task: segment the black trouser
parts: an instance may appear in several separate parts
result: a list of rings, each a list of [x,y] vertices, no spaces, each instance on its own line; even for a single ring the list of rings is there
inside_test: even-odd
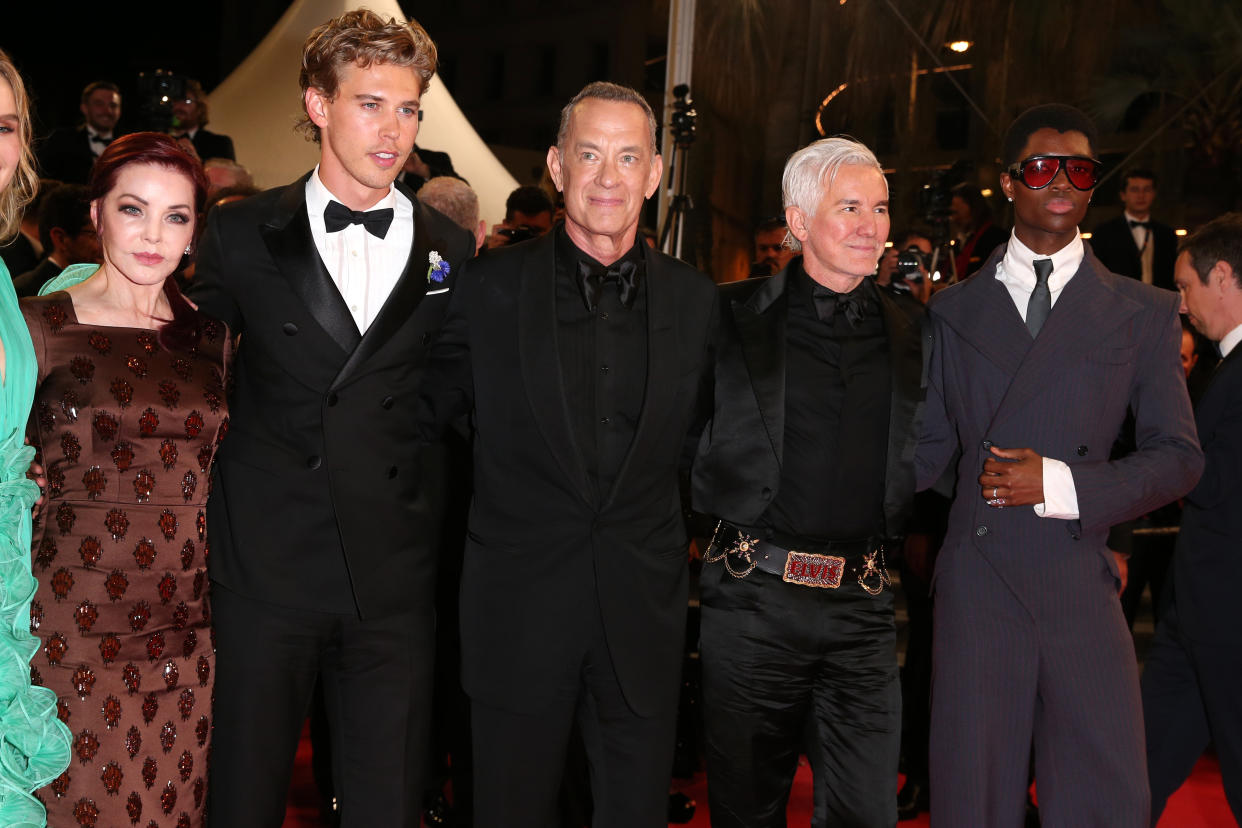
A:
[[[558,798],[565,772],[572,727],[576,721],[588,758],[594,828],[666,828],[668,795],[675,741],[677,675],[669,676],[669,704],[662,714],[650,717],[637,716],[626,703],[612,666],[601,624],[585,639],[589,640],[579,670],[567,672],[567,680],[548,703],[535,710],[519,711],[498,707],[473,699],[471,708],[475,779],[474,828],[548,828],[559,824]]]
[[[322,680],[331,735],[334,785],[343,828],[417,827],[428,750],[427,741],[435,612],[429,606],[365,621],[352,616],[286,608],[251,599],[212,583],[212,607],[217,652],[213,741],[208,811],[212,828],[277,828],[284,818],[294,757],[317,676]]]
[[[702,663],[710,814],[714,828],[768,828],[785,825],[785,810],[800,750],[804,743],[814,772],[815,798],[814,826],[892,826],[895,822],[901,709],[891,588],[872,596],[849,578],[837,590],[797,586],[757,569],[741,580],[726,573],[723,563],[705,564],[700,583],[702,611],[700,650]]]

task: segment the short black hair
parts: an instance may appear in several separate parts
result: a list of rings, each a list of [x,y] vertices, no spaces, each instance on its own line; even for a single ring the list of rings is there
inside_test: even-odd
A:
[[[1120,176],[1120,190],[1124,191],[1128,186],[1129,181],[1136,178],[1141,179],[1150,180],[1154,188],[1158,187],[1158,180],[1156,175],[1152,170],[1141,168],[1131,168],[1123,172]]]
[[[951,197],[961,198],[968,206],[971,212],[972,230],[976,229],[992,218],[992,212],[989,204],[982,194],[980,188],[969,182],[960,182],[951,188],[950,193]]]
[[[1006,171],[1017,163],[1024,148],[1031,135],[1040,129],[1051,128],[1061,133],[1076,131],[1081,133],[1087,138],[1090,154],[1097,157],[1098,131],[1094,123],[1085,113],[1071,106],[1056,103],[1035,106],[1020,114],[1010,126],[1004,138],[1002,160]]]
[[[754,231],[754,235],[757,236],[762,233],[778,230],[787,231],[787,223],[784,215],[778,215],[765,218],[757,224]]]
[[[544,212],[554,213],[555,209],[550,197],[543,189],[537,186],[530,185],[518,187],[510,194],[506,201],[505,221],[511,220],[515,212],[521,212],[527,215],[533,215]]]
[[[1217,217],[1183,240],[1179,251],[1189,254],[1191,264],[1198,275],[1202,284],[1208,284],[1210,272],[1217,262],[1223,261],[1230,265],[1238,285],[1242,288],[1242,213],[1230,212]]]
[[[97,80],[86,85],[83,90],[80,97],[80,102],[85,103],[92,93],[100,89],[111,91],[119,95],[121,90],[116,83],[105,80]]]
[[[71,236],[77,236],[90,221],[90,203],[86,186],[75,184],[62,184],[49,191],[41,202],[38,213],[38,229],[40,241],[45,251],[50,253],[53,248],[51,233],[54,228],[60,228]]]

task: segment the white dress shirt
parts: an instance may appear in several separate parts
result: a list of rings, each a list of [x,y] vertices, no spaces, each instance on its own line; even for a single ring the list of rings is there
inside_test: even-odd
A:
[[[1222,337],[1218,344],[1222,359],[1228,356],[1231,351],[1242,341],[1242,325],[1238,325]]]
[[[88,145],[91,151],[97,159],[107,146],[103,143],[89,139],[96,137],[109,141],[113,140],[113,133],[102,133],[93,128],[89,123],[85,127],[88,138]]]
[[[1024,322],[1028,303],[1036,282],[1033,263],[1035,259],[1051,258],[1053,269],[1047,281],[1053,308],[1063,289],[1076,273],[1084,256],[1084,245],[1077,231],[1072,242],[1050,256],[1037,255],[1026,246],[1012,233],[1004,257],[997,267],[996,278],[1006,287]],[[1043,502],[1033,506],[1035,513],[1041,517],[1071,520],[1079,517],[1076,489],[1069,466],[1060,460],[1043,457]]]
[[[318,165],[305,184],[305,199],[312,235],[317,251],[341,294],[360,332],[365,333],[380,311],[405,268],[412,249],[414,230],[412,202],[392,185],[387,195],[369,209],[394,208],[393,222],[383,240],[375,236],[360,224],[352,224],[334,233],[327,232],[323,213],[330,201],[343,202],[329,191],[320,179]]]

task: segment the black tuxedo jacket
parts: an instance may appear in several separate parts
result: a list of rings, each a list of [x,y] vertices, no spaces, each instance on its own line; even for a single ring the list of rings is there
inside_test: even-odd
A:
[[[775,276],[727,284],[722,287],[722,336],[715,377],[715,407],[712,421],[702,434],[692,477],[694,509],[742,525],[755,526],[778,492],[784,439],[787,288],[789,267],[800,266],[800,256]],[[926,366],[930,348],[922,305],[878,291],[888,339],[892,379],[884,506],[884,536],[899,537],[909,516],[915,482],[913,461],[925,393]]]
[[[191,140],[201,160],[206,161],[212,158],[225,158],[231,160],[236,160],[234,145],[231,137],[223,134],[216,133],[200,128],[194,135]]]
[[[432,600],[442,464],[417,442],[412,412],[430,341],[441,323],[458,267],[474,251],[471,235],[413,198],[415,233],[406,269],[377,317],[362,336],[315,248],[305,207],[305,178],[210,213],[191,295],[204,312],[226,321],[241,336],[230,397],[230,431],[217,457],[208,514],[211,577],[237,593],[283,606],[373,616],[409,608],[409,603]],[[451,274],[443,283],[428,283],[428,256],[433,250],[451,263]]]
[[[95,161],[96,157],[91,150],[89,136],[84,125],[76,128],[57,128],[50,133],[37,148],[37,155],[41,176],[66,183],[86,184]],[[114,136],[120,136],[120,131],[114,131]]]
[[[421,417],[431,435],[461,413],[471,411],[474,425],[474,488],[461,589],[463,684],[473,698],[504,709],[529,710],[557,703],[549,688],[581,659],[581,630],[603,625],[615,672],[627,702],[639,716],[671,711],[676,705],[687,601],[687,543],[677,475],[688,433],[698,414],[704,377],[710,377],[717,301],[712,281],[685,264],[642,246],[646,269],[648,354],[645,398],[634,438],[610,492],[595,493],[572,433],[557,343],[555,232],[538,239],[494,251],[469,263],[460,277],[424,387],[425,404]]]
[[[1115,273],[1141,280],[1142,271],[1139,251],[1124,214],[1101,224],[1094,230],[1089,241],[1094,253],[1107,269]],[[1173,228],[1152,220],[1150,230],[1153,247],[1153,285],[1175,291],[1173,275],[1177,252],[1177,238]]]
[[[1187,494],[1173,564],[1173,594],[1179,626],[1184,635],[1200,644],[1242,643],[1242,627],[1238,623],[1237,595],[1242,583],[1242,348],[1236,348],[1219,364],[1195,410],[1197,432],[1204,451],[1204,472],[1197,485]]]

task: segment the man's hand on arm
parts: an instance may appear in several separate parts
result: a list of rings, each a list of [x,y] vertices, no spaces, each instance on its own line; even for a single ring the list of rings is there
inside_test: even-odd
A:
[[[1011,506],[1036,505],[1044,502],[1044,466],[1042,457],[1029,448],[1005,449],[991,447],[991,451],[994,456],[987,459],[978,480],[980,484],[982,497],[989,505],[998,507]]]

